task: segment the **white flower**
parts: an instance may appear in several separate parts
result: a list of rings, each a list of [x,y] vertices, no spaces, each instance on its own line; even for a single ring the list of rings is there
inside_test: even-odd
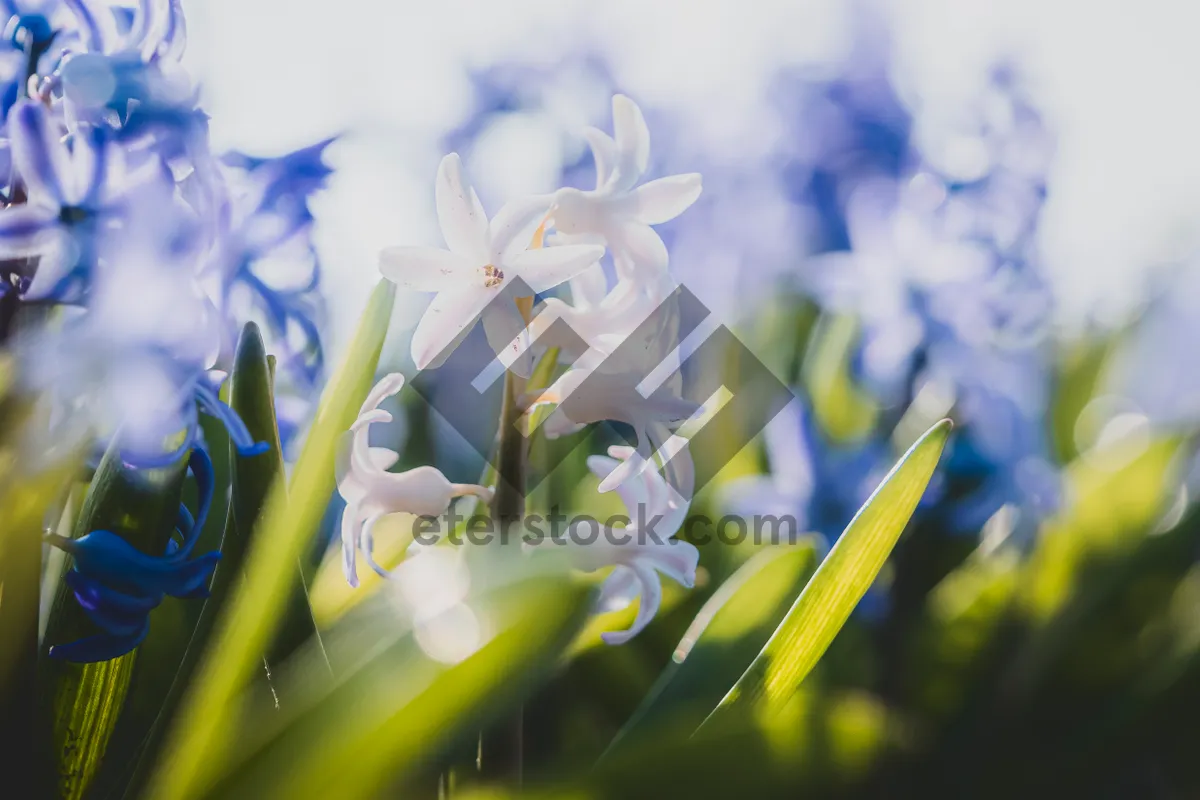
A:
[[[564,358],[576,368],[593,368],[609,355],[651,315],[670,294],[675,285],[670,279],[648,282],[626,278],[619,280],[614,288],[609,292],[602,265],[594,264],[570,280],[571,304],[559,298],[547,298],[529,327],[530,334],[539,348],[560,346]],[[565,322],[575,336],[556,337],[548,334],[557,320]],[[581,339],[586,348],[581,350],[578,346]]]
[[[631,276],[637,267],[661,271],[666,269],[668,257],[665,245],[650,226],[668,221],[686,210],[701,193],[701,176],[697,173],[674,175],[636,186],[646,171],[649,157],[649,133],[641,111],[633,101],[621,94],[613,97],[614,138],[595,128],[586,128],[584,134],[593,153],[597,171],[597,187],[589,192],[565,187],[555,194],[554,225],[559,234],[555,243],[604,242],[612,252],[615,266],[622,277]]]
[[[521,341],[526,324],[514,302],[495,302],[518,276],[534,294],[544,292],[572,278],[603,256],[603,246],[575,244],[551,248],[529,249],[531,237],[544,219],[550,203],[549,196],[506,204],[489,223],[476,193],[465,178],[458,154],[449,154],[440,162],[436,187],[436,202],[439,222],[448,250],[419,246],[388,247],[380,255],[380,272],[388,279],[408,289],[437,293],[412,336],[412,359],[421,370],[449,351],[481,314],[489,343],[498,354],[511,347],[510,358],[524,350]],[[527,358],[520,359],[527,372]]]
[[[624,529],[602,526],[593,542],[594,529],[583,532],[582,526],[600,525],[592,521],[578,521],[572,525],[565,545],[573,567],[585,571],[594,571],[610,566],[615,566],[602,585],[597,607],[601,613],[623,609],[640,596],[640,603],[634,623],[628,630],[601,634],[607,644],[619,644],[630,640],[649,624],[661,603],[662,591],[657,573],[662,573],[686,588],[693,588],[699,555],[695,545],[672,538],[686,520],[694,481],[693,467],[685,446],[681,445],[670,462],[678,483],[672,487],[655,468],[644,469],[617,488],[631,520]],[[632,447],[610,447],[609,456],[593,456],[588,459],[589,470],[604,479],[625,463],[638,458]]]
[[[472,494],[490,502],[491,490],[477,485],[452,483],[437,469],[425,465],[402,473],[392,473],[387,471],[398,459],[398,453],[387,448],[368,446],[370,424],[390,422],[393,416],[377,407],[385,398],[399,392],[404,382],[403,375],[392,373],[383,378],[368,395],[339,452],[336,469],[338,490],[347,503],[341,522],[344,572],[351,586],[358,586],[356,563],[357,552],[361,551],[372,568],[386,578],[388,574],[373,558],[372,527],[382,517],[391,513],[404,512],[418,516],[439,516],[445,512],[453,498]]]

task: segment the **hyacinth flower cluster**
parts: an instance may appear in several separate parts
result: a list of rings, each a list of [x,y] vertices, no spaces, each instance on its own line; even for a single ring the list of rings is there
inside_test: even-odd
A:
[[[180,63],[187,38],[179,0],[145,0],[132,5],[102,0],[64,0],[60,2],[6,2],[0,8],[5,21],[0,54],[2,92],[0,233],[0,337],[15,359],[23,389],[47,398],[54,420],[84,424],[96,449],[116,447],[129,469],[156,470],[186,463],[201,498],[194,521],[182,507],[175,535],[164,553],[143,553],[122,540],[121,531],[96,530],[74,540],[55,535],[48,541],[71,554],[74,564],[66,579],[98,633],[52,650],[50,656],[77,661],[107,660],[130,650],[146,636],[148,614],[164,596],[202,596],[219,554],[193,554],[213,494],[211,462],[201,430],[200,414],[221,422],[238,454],[249,459],[267,451],[219,395],[237,333],[248,319],[261,322],[280,357],[279,390],[303,403],[323,378],[319,266],[310,236],[313,220],[307,202],[330,174],[322,159],[328,140],[283,156],[264,158],[212,152],[198,90]]]
[[[687,588],[693,586],[699,553],[694,545],[674,538],[687,516],[693,486],[691,458],[685,440],[672,432],[700,409],[684,400],[671,382],[645,397],[634,390],[643,370],[629,368],[630,381],[615,380],[613,392],[575,392],[585,380],[674,289],[667,249],[652,226],[683,213],[701,195],[701,176],[687,173],[645,182],[649,158],[649,132],[639,107],[625,95],[613,96],[613,136],[593,127],[583,132],[597,165],[594,189],[565,188],[549,194],[511,201],[489,219],[456,154],[447,155],[440,164],[435,191],[438,217],[446,249],[417,246],[390,246],[379,257],[383,277],[405,288],[437,293],[412,334],[412,359],[420,370],[444,360],[480,319],[491,349],[513,375],[529,376],[535,359],[570,355],[570,365],[552,384],[521,395],[522,409],[552,408],[542,431],[551,439],[601,421],[621,421],[634,428],[637,447],[617,446],[587,461],[601,492],[617,491],[632,519],[662,518],[655,531],[610,530],[594,545],[582,545],[572,533],[527,549],[562,545],[574,567],[589,573],[612,568],[602,584],[597,609],[610,612],[641,600],[631,629],[604,634],[606,642],[625,643],[651,623],[661,600],[660,572]],[[338,489],[347,504],[341,522],[344,574],[352,586],[358,585],[357,562],[360,554],[377,573],[389,575],[374,559],[372,528],[382,515],[401,512],[430,518],[443,514],[456,496],[472,495],[490,501],[499,487],[455,484],[429,465],[394,474],[386,470],[399,458],[393,451],[368,445],[368,426],[392,419],[378,404],[401,389],[404,377],[390,374],[373,389],[348,435],[338,472]],[[563,354],[547,340],[551,322],[564,318],[584,341],[583,352]],[[548,298],[534,308],[535,296],[569,285],[571,299]],[[610,254],[616,278],[611,287],[600,260]],[[413,545],[408,559],[422,558],[428,548]],[[529,294],[525,297],[504,294],[511,285]]]
[[[814,304],[832,326],[817,325],[810,349],[834,348],[867,414],[853,425],[836,425],[808,375],[792,374],[797,401],[772,421],[764,440],[770,475],[738,482],[725,492],[729,510],[742,514],[791,513],[803,527],[835,538],[894,459],[893,433],[911,407],[929,421],[949,412],[959,426],[938,479],[919,512],[949,531],[971,536],[1004,507],[1018,539],[1027,540],[1060,504],[1061,482],[1044,425],[1052,388],[1050,324],[1055,305],[1035,243],[1055,143],[1038,111],[1025,96],[1014,68],[997,66],[977,99],[950,121],[922,119],[902,100],[891,81],[889,36],[865,18],[858,19],[853,46],[837,71],[784,68],[770,84],[767,112],[758,129],[774,132],[733,163],[663,117],[667,146],[657,167],[669,173],[677,162],[702,163],[708,191],[689,214],[669,221],[660,232],[679,262],[678,276],[711,308],[734,320],[746,305],[769,303],[772,290]],[[612,71],[600,55],[573,55],[554,67],[506,63],[474,74],[475,108],[445,139],[467,153],[509,115],[555,113],[556,97],[613,86]],[[604,155],[565,149],[561,181],[582,186],[592,165],[604,164]]]

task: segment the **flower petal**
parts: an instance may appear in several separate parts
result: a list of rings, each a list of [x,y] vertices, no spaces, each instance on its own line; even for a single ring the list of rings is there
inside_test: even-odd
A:
[[[598,261],[603,256],[604,248],[594,245],[565,245],[560,247],[542,248],[527,250],[511,258],[505,265],[510,268],[536,293],[545,292],[571,279]]]
[[[615,192],[627,192],[633,187],[647,168],[649,156],[649,132],[640,108],[628,97],[618,94],[613,97],[614,138],[618,157],[615,168],[608,183]]]
[[[491,221],[489,228],[491,259],[492,263],[505,263],[513,256],[528,248],[535,233],[547,214],[554,199],[554,195],[538,195],[506,203]]]
[[[641,585],[639,608],[633,624],[628,630],[617,632],[604,632],[601,639],[609,645],[618,645],[627,642],[643,630],[653,619],[661,603],[662,591],[659,580],[652,567],[642,562],[635,562],[631,567]]]
[[[439,167],[436,185],[436,204],[440,227],[449,250],[474,262],[478,267],[489,261],[488,234],[488,220],[476,193],[464,174],[460,158],[455,152],[444,157]]]
[[[403,288],[426,292],[439,292],[458,288],[472,278],[479,265],[456,253],[441,249],[421,246],[394,246],[383,249],[379,257],[379,270],[385,278]]]
[[[343,511],[341,522],[341,533],[344,575],[350,587],[357,587],[359,583],[356,566],[356,560],[362,528],[362,519],[356,504],[348,504]]]
[[[695,572],[698,564],[699,550],[689,542],[674,539],[664,544],[646,548],[643,552],[643,557],[653,564],[655,568],[685,588],[693,588],[695,580]]]
[[[84,33],[88,51],[94,53],[110,53],[117,47],[119,36],[113,11],[106,3],[100,3],[95,0],[64,0],[64,4],[74,15],[80,27]]]
[[[618,158],[617,146],[613,139],[599,129],[588,126],[583,131],[583,135],[589,145],[594,159],[597,177],[596,182],[596,190],[600,189],[608,182]]]
[[[0,210],[0,257],[10,258],[31,256],[39,253],[45,242],[39,240],[39,235],[55,226],[58,215],[55,210],[43,205],[21,204]]]
[[[577,309],[599,305],[607,293],[607,281],[602,266],[598,263],[594,263],[569,280],[572,300]]]
[[[637,597],[640,591],[640,586],[636,573],[629,567],[622,565],[617,565],[605,579],[601,586],[600,592],[596,602],[596,611],[601,614],[620,610],[629,606]]]
[[[700,173],[689,173],[654,180],[639,186],[633,193],[636,203],[636,215],[641,222],[651,225],[663,223],[678,216],[696,201],[702,190],[702,181]]]
[[[411,345],[411,357],[419,370],[439,365],[450,355],[477,320],[496,293],[480,285],[469,285],[464,289],[439,293],[430,304],[413,333]]]
[[[67,150],[62,142],[58,126],[42,104],[29,100],[22,100],[15,105],[9,113],[8,119],[14,165],[25,184],[30,199],[35,202],[41,201],[57,206],[63,204],[64,198],[60,176],[70,174],[70,165]]]
[[[645,279],[645,275],[639,275],[643,270],[658,273],[665,271],[668,263],[667,249],[658,234],[648,225],[638,220],[627,220],[620,225],[609,242],[614,255],[614,263],[619,277],[625,279]]]

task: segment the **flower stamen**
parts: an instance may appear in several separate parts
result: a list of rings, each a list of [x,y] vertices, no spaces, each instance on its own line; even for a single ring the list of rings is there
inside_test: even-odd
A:
[[[483,267],[485,279],[484,284],[485,288],[491,288],[496,286],[503,282],[505,276],[503,272],[494,265],[488,264]]]

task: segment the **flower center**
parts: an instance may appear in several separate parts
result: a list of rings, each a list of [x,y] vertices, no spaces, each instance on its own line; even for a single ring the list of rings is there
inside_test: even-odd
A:
[[[484,284],[485,288],[491,288],[496,286],[503,282],[504,278],[504,273],[495,266],[491,264],[486,264],[483,269],[485,278]]]

